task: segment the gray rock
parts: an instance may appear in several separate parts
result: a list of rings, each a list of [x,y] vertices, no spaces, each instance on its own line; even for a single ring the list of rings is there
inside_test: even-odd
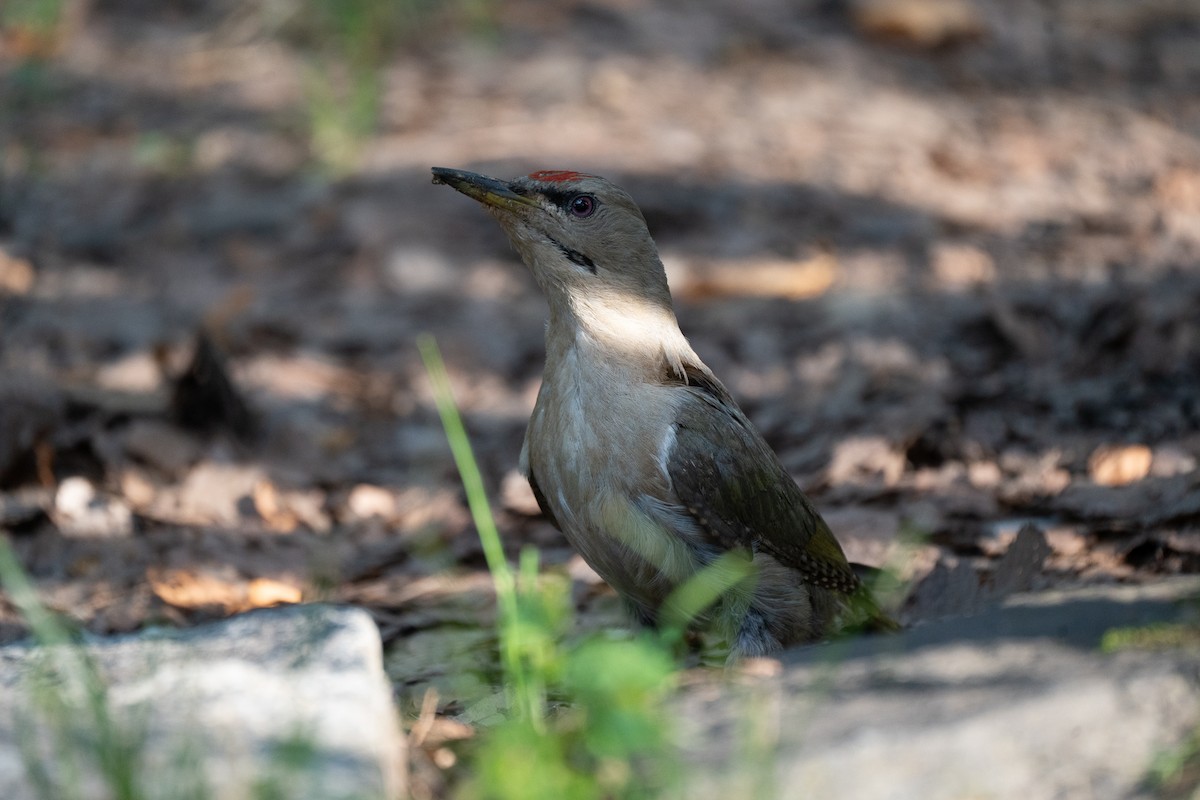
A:
[[[379,635],[370,617],[360,610],[319,606],[296,606],[254,612],[189,631],[150,632],[72,646],[17,645],[0,648],[0,797],[13,800],[71,797],[208,797],[229,800],[262,796],[319,800],[382,800],[403,795],[405,753],[389,685],[383,673]],[[120,780],[124,763],[139,794],[121,794],[111,789]],[[105,688],[88,690],[89,675],[98,676]],[[52,788],[38,787],[39,774]],[[122,747],[135,756],[121,758]]]
[[[755,796],[937,800],[941,798],[1124,798],[1137,796],[1155,758],[1179,746],[1200,721],[1200,655],[1195,648],[1102,651],[1099,643],[1107,630],[1194,618],[1200,580],[1182,579],[1144,587],[1110,587],[1022,596],[977,615],[931,623],[894,637],[871,637],[787,653],[778,675],[740,688],[697,688],[688,693],[682,707],[693,738],[689,756],[697,768],[690,797],[725,797],[750,790]],[[773,743],[746,754],[747,729]]]

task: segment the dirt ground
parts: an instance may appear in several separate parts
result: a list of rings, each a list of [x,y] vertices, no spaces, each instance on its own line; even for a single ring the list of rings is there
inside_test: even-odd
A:
[[[379,123],[341,173],[320,168],[313,143],[312,54],[284,2],[98,0],[68,4],[67,19],[48,37],[10,25],[0,42],[0,525],[47,602],[96,634],[198,622],[264,604],[322,599],[365,605],[381,622],[399,695],[410,712],[431,681],[451,714],[488,681],[456,667],[490,645],[491,586],[414,342],[424,332],[439,341],[510,551],[537,544],[548,567],[570,575],[583,626],[619,624],[614,598],[541,517],[515,466],[541,373],[544,302],[494,222],[464,197],[428,181],[433,164],[510,177],[544,167],[578,169],[616,179],[639,201],[662,251],[684,330],[811,495],[855,560],[892,564],[915,581],[904,610],[907,621],[968,610],[1012,591],[1082,583],[1145,581],[1200,568],[1200,1],[1098,0],[707,0],[614,0],[449,4],[418,18],[388,46]],[[0,641],[23,633],[14,609],[0,602]]]

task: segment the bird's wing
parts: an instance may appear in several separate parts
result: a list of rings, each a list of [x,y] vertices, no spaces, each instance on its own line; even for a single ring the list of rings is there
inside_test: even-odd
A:
[[[529,462],[529,435],[527,430],[519,458],[519,468],[526,478],[529,484],[536,501],[543,515],[558,529],[562,531],[562,527],[555,516],[540,486],[537,478]]]
[[[689,381],[675,421],[675,442],[664,461],[676,502],[694,519],[702,532],[724,549],[740,547],[768,553],[783,564],[799,571],[809,583],[849,595],[861,586],[832,532],[780,463],[777,457],[719,383],[689,372]]]
[[[529,470],[526,474],[527,479],[533,494],[542,513],[557,529],[562,530],[562,527],[555,516],[541,488],[533,471]]]

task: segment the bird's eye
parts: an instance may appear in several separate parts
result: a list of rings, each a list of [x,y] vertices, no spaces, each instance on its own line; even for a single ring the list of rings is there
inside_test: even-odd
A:
[[[585,218],[590,216],[595,210],[597,204],[595,198],[590,195],[582,194],[576,196],[570,200],[568,207],[572,215],[577,218]]]

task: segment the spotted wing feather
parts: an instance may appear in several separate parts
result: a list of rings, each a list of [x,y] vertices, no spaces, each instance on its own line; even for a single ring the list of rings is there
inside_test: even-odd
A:
[[[847,595],[858,590],[860,585],[835,537],[772,451],[718,382],[689,374],[688,392],[676,418],[676,440],[666,464],[676,501],[693,517],[702,531],[722,549],[740,548],[766,552],[783,564],[797,570],[811,584]]]

